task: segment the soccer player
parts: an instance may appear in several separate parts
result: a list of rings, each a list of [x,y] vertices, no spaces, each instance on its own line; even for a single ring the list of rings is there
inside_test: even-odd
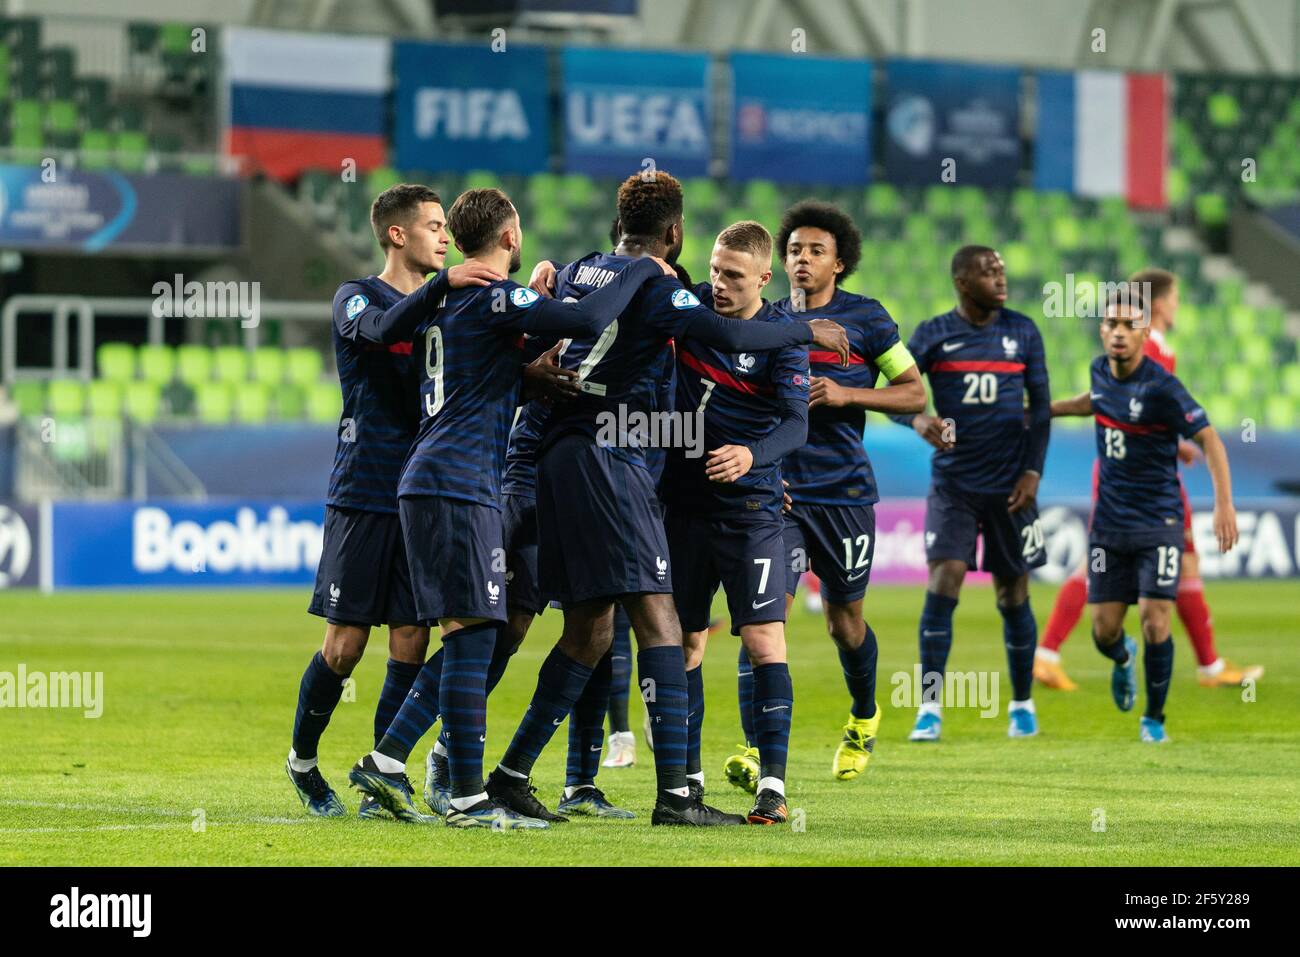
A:
[[[1053,415],[1093,415],[1100,472],[1097,497],[1089,532],[1088,596],[1096,648],[1114,663],[1111,682],[1113,698],[1121,711],[1132,710],[1136,697],[1136,641],[1125,634],[1124,619],[1129,606],[1137,603],[1144,646],[1146,707],[1138,725],[1140,741],[1159,744],[1169,740],[1165,728],[1165,704],[1172,675],[1174,646],[1170,640],[1170,614],[1178,593],[1185,509],[1178,476],[1179,437],[1195,442],[1204,454],[1214,487],[1214,528],[1219,549],[1226,554],[1238,540],[1226,449],[1205,413],[1177,378],[1143,354],[1147,335],[1146,304],[1140,292],[1131,287],[1109,296],[1099,330],[1104,354],[1092,362],[1090,392],[1052,405]]]
[[[704,703],[702,666],[713,596],[721,583],[729,606],[732,634],[738,635],[753,669],[752,722],[760,763],[755,802],[747,817],[751,824],[772,825],[788,821],[784,781],[794,696],[785,647],[785,555],[782,528],[781,459],[806,439],[809,378],[807,349],[798,346],[764,353],[732,353],[685,338],[678,344],[676,410],[703,421],[703,442],[695,448],[676,446],[670,450],[663,488],[670,559],[675,570],[674,595],[685,647],[688,715],[687,778],[699,799],[705,790],[700,751]],[[772,237],[760,223],[743,220],[719,233],[710,257],[710,284],[699,284],[694,292],[721,315],[756,323],[788,323],[794,321],[760,297],[771,276]]]
[[[866,771],[877,735],[881,715],[874,699],[877,652],[876,635],[862,616],[875,542],[874,503],[879,500],[871,464],[863,444],[866,409],[897,415],[924,412],[926,399],[923,382],[891,316],[878,301],[843,291],[839,285],[858,268],[862,237],[850,217],[829,204],[806,200],[787,210],[776,238],[793,294],[777,306],[795,315],[818,315],[833,319],[847,329],[851,346],[849,366],[841,367],[832,354],[815,350],[809,354],[812,374],[807,443],[785,457],[781,468],[793,506],[784,523],[788,574],[787,615],[802,572],[810,566],[821,583],[822,609],[828,631],[837,648],[850,699],[849,717],[832,761],[835,780],[849,781]],[[753,786],[753,751],[749,746],[727,761],[728,778],[744,787]],[[745,693],[753,685],[749,664],[742,655],[739,665]],[[878,374],[883,374],[888,384],[874,389]],[[748,710],[742,693],[742,719]],[[747,740],[753,729],[744,722]]]
[[[303,673],[286,771],[309,814],[341,817],[346,810],[318,770],[317,748],[347,679],[361,658],[372,626],[389,625],[389,663],[373,722],[378,742],[423,664],[429,635],[416,614],[397,512],[397,484],[403,460],[418,429],[418,379],[408,344],[386,342],[385,333],[400,322],[410,326],[429,314],[457,276],[474,285],[484,285],[495,276],[477,266],[457,267],[427,283],[426,274],[443,269],[448,239],[440,196],[426,185],[402,184],[381,192],[371,205],[371,225],[386,259],[380,274],[341,284],[333,300],[333,340],[344,405],[334,466],[328,488],[323,548],[309,612],[327,619],[324,642]],[[362,800],[361,817],[383,814],[375,802]]]
[[[1211,616],[1205,597],[1192,530],[1192,510],[1184,487],[1182,491],[1184,539],[1178,592],[1175,606],[1196,655],[1198,682],[1205,687],[1233,687],[1262,676],[1264,668],[1257,665],[1240,667],[1221,657],[1216,648]],[[1035,657],[1034,678],[1046,687],[1073,691],[1077,686],[1064,671],[1060,659],[1060,649],[1081,616],[1086,601],[1087,559],[1063,585],[1058,594]],[[1144,354],[1171,374],[1175,373],[1175,352],[1164,336],[1174,327],[1179,300],[1179,291],[1175,275],[1162,269],[1148,268],[1133,274],[1128,281],[1149,292],[1150,327],[1143,344]],[[1191,466],[1197,458],[1196,445],[1180,441],[1178,455],[1182,465]],[[1094,467],[1092,498],[1096,499],[1097,471]]]
[[[541,592],[563,604],[563,635],[542,666],[535,694],[509,748],[488,783],[506,801],[525,792],[534,761],[583,690],[594,668],[610,647],[615,600],[626,607],[638,642],[638,676],[653,725],[657,791],[651,824],[707,826],[744,823],[741,816],[723,814],[692,797],[686,778],[687,692],[681,633],[673,601],[670,559],[661,516],[642,441],[628,423],[656,412],[656,392],[668,340],[698,340],[732,353],[765,351],[814,342],[848,356],[843,329],[826,320],[803,323],[755,323],[718,317],[674,276],[651,279],[600,336],[575,341],[564,351],[563,366],[578,370],[583,394],[552,413],[539,450],[537,496]],[[623,236],[614,254],[593,254],[563,268],[557,278],[557,296],[587,300],[648,254],[675,261],[682,239],[682,194],[679,182],[661,170],[629,177],[618,190],[618,214]]]
[[[583,302],[553,302],[508,279],[445,296],[435,314],[416,327],[425,373],[420,392],[423,415],[420,430],[403,467],[397,495],[418,620],[439,622],[444,649],[437,701],[448,743],[451,796],[445,822],[449,827],[545,828],[546,822],[524,817],[495,803],[483,789],[482,756],[486,725],[485,686],[506,607],[500,484],[510,423],[518,402],[521,334],[592,335],[601,332],[645,281],[669,267],[652,259],[634,264]],[[503,276],[518,270],[523,229],[510,198],[495,188],[463,192],[448,213],[448,227],[466,259]],[[389,734],[353,767],[348,779],[401,819],[419,823],[434,820],[414,811],[404,773],[412,742]]]
[[[907,345],[920,370],[929,377],[936,415],[892,416],[893,420],[910,426],[937,450],[932,457],[932,482],[927,499],[925,533],[929,579],[919,627],[920,658],[923,676],[921,703],[910,741],[939,741],[941,729],[942,680],[952,640],[952,619],[967,570],[976,568],[976,538],[983,537],[983,569],[992,573],[1014,695],[1008,709],[1010,737],[1037,735],[1038,725],[1032,699],[1032,670],[1037,631],[1028,596],[1029,569],[1045,563],[1043,538],[1037,515],[1036,496],[1050,435],[1050,396],[1042,339],[1029,317],[1005,308],[1006,280],[1004,263],[996,251],[986,246],[963,246],[953,256],[950,271],[959,300],[956,309],[920,323]]]

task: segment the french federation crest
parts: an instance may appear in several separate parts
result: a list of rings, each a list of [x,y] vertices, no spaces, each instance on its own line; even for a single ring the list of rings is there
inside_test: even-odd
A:
[[[1008,336],[1002,338],[1002,345],[1007,358],[1009,359],[1015,356],[1018,350],[1018,341]]]

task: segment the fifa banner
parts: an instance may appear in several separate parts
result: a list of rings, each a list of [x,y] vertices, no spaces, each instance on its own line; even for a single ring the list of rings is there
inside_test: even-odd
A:
[[[384,165],[387,145],[386,111],[390,82],[390,42],[384,38],[298,33],[237,27],[226,30],[224,46],[228,107],[227,151],[252,167],[278,179],[290,180],[308,168],[341,171],[344,160],[352,160],[360,171]]]
[[[870,158],[871,65],[869,61],[736,53],[730,57],[734,93],[731,129],[731,176],[741,179],[762,178],[788,183],[855,185],[868,182]]]
[[[35,587],[39,582],[43,541],[41,534],[41,517],[37,506],[0,503],[0,590],[19,587]]]
[[[322,550],[324,511],[323,502],[231,501],[223,502],[177,502],[173,501],[54,503],[51,510],[49,581],[41,583],[48,588],[124,586],[139,587],[168,586],[209,587],[256,585],[310,585]]]
[[[531,174],[547,170],[550,140],[550,117],[546,84],[538,80],[549,73],[545,48],[511,44],[507,51],[495,52],[490,47],[398,41],[393,50],[396,110],[395,165],[401,169],[436,170],[487,170],[504,173]]]
[[[680,178],[708,175],[711,152],[711,122],[708,55],[583,48],[567,48],[562,51],[564,122],[564,164],[566,171],[623,178],[648,169],[662,169]]]
[[[886,71],[884,164],[887,178],[893,183],[923,185],[951,182],[960,185],[1015,187],[1021,163],[1019,127],[1021,72],[1013,68],[902,60],[887,62]]]
[[[0,246],[23,249],[90,252],[113,251],[145,251],[182,246],[196,252],[232,250],[240,244],[240,188],[238,180],[157,172],[148,176],[32,166],[0,165]]]

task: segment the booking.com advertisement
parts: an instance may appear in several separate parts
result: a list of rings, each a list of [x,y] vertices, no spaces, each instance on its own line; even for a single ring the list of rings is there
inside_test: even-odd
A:
[[[322,547],[324,504],[320,502],[231,500],[218,502],[55,503],[45,511],[51,527],[42,530],[37,510],[0,508],[0,588],[40,585],[48,590],[89,587],[199,586],[203,587],[311,585]],[[1300,576],[1300,505],[1239,502],[1240,544],[1227,556],[1217,553],[1210,510],[1195,513],[1193,532],[1204,578],[1274,579]],[[877,534],[871,579],[873,585],[925,585],[925,501],[904,499],[876,504]],[[1087,551],[1087,507],[1082,503],[1042,507],[1039,520],[1048,562],[1034,573],[1044,583],[1060,583],[1081,563]]]

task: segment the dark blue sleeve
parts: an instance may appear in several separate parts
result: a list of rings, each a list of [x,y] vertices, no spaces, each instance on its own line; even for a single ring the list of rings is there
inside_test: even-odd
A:
[[[809,344],[813,341],[812,329],[807,322],[780,323],[726,318],[701,305],[686,311],[678,333],[682,337],[694,340],[729,353],[745,352],[759,352]]]
[[[779,351],[772,366],[770,379],[776,395],[782,401],[781,420],[774,430],[749,447],[756,466],[766,466],[774,464],[806,443],[808,424],[808,404],[810,381],[807,350],[800,346]]]
[[[1042,474],[1050,437],[1051,418],[1050,403],[1050,389],[1042,339],[1036,327],[1031,324],[1026,353],[1025,383],[1028,396],[1027,419],[1028,440],[1026,450],[1024,469]]]
[[[359,339],[385,344],[411,340],[421,322],[429,318],[451,289],[444,270],[386,310],[368,302],[361,287],[345,285],[335,297],[334,322],[341,336],[348,339]],[[343,292],[350,288],[357,291],[345,297]]]
[[[1165,399],[1164,406],[1164,421],[1178,434],[1187,440],[1211,424],[1203,407],[1190,395],[1180,380],[1171,375],[1166,388],[1162,390]]]
[[[648,280],[664,274],[656,262],[648,258],[631,264],[620,271],[613,280],[579,300],[570,302],[544,298],[515,282],[501,285],[503,305],[499,322],[503,326],[530,334],[549,333],[563,336],[584,337],[597,335],[626,308],[644,283]]]

